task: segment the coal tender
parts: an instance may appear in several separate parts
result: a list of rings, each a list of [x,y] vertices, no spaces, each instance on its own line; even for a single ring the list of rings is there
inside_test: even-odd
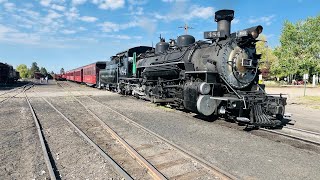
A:
[[[132,70],[130,77],[117,79],[117,90],[125,94],[131,94],[137,97],[144,98],[156,103],[165,103],[177,108],[182,108],[207,116],[212,116],[212,118],[221,117],[241,123],[257,127],[273,127],[281,124],[284,118],[286,99],[280,95],[271,96],[265,93],[263,86],[258,84],[258,76],[260,73],[258,66],[261,55],[256,53],[256,47],[257,38],[264,28],[260,25],[232,33],[230,33],[231,22],[234,17],[234,10],[220,10],[215,13],[215,20],[217,23],[217,31],[204,32],[204,38],[207,40],[195,41],[194,37],[190,35],[183,35],[167,43],[162,37],[155,49],[140,54],[136,57],[132,58],[127,68],[137,68]]]

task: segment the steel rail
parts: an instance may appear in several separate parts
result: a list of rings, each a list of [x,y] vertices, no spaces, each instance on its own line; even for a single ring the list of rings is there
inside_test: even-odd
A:
[[[173,148],[177,150],[185,156],[194,160],[198,162],[209,171],[213,172],[214,175],[218,176],[222,179],[239,179],[237,178],[231,174],[221,169],[204,159],[188,151],[180,146],[169,140],[159,135],[148,129],[137,123],[128,117],[110,107],[105,104],[98,101],[92,98],[93,97],[85,96],[93,100],[99,104],[103,106],[124,118],[122,120],[127,121],[125,122],[130,123],[135,126],[143,130],[148,133],[153,135],[159,139],[165,142]]]
[[[0,94],[0,97],[4,95],[15,91],[25,87],[27,85],[22,85],[24,86],[17,87],[8,91],[4,92],[5,93]]]
[[[289,134],[273,130],[261,128],[262,129],[258,129],[269,133],[276,134],[286,137],[297,140],[308,143],[313,144],[319,146],[320,146],[320,142],[318,142],[304,138]]]
[[[142,156],[131,146],[122,138],[109,126],[103,121],[91,110],[86,106],[78,99],[74,96],[73,96],[75,100],[85,108],[100,124],[100,125],[108,131],[114,139],[118,140],[121,144],[133,158],[135,158],[139,163],[140,164],[147,169],[151,176],[155,179],[161,180],[168,179],[159,171],[149,162]]]
[[[13,92],[22,88],[23,88],[22,91],[21,91],[14,95],[9,97],[5,97],[5,99],[1,100],[0,103],[1,104],[10,99],[13,98],[22,93],[27,89],[31,87],[29,86],[33,86],[33,84],[31,83],[28,84],[23,86],[19,88],[13,90],[10,92]],[[8,93],[3,93],[6,94]],[[0,95],[1,96],[4,94]]]
[[[46,102],[59,114],[77,131],[80,135],[100,153],[100,155],[104,157],[123,178],[129,180],[133,180],[133,178],[118,164],[107,154],[94,142],[81,130],[69,119],[61,112],[51,103],[46,99],[42,97],[42,99]]]
[[[77,98],[69,91],[66,90],[71,96],[88,111],[100,124],[103,128],[105,128],[114,139],[118,140],[121,144],[132,157],[137,160],[139,164],[147,169],[150,175],[155,179],[161,180],[168,179],[160,172],[150,163],[133,148],[122,138],[109,126],[104,122],[92,111]],[[62,87],[61,84],[57,83],[61,88],[66,89]]]
[[[128,117],[115,110],[104,104],[92,98],[93,97],[85,96],[91,99],[119,115],[124,118],[122,120],[132,124],[137,127],[153,135],[159,139],[165,142],[173,148],[177,150],[185,156],[194,160],[201,164],[204,167],[208,170],[212,172],[213,172],[214,175],[218,176],[222,179],[239,179],[237,178],[231,174],[217,167],[211,163],[200,157],[194,154],[189,152],[183,148],[176,144],[159,135],[148,129],[142,126],[134,121]],[[79,101],[72,93],[68,91],[71,95],[73,97],[79,102]],[[61,88],[66,89],[60,85],[62,84],[57,83]]]
[[[287,126],[283,127],[283,129],[288,129],[296,131],[299,131],[305,133],[314,135],[319,136],[320,136],[320,133],[316,132],[303,129],[291,127],[285,127]]]
[[[41,146],[43,153],[45,162],[47,166],[49,172],[50,178],[52,180],[56,180],[57,178],[54,172],[53,166],[52,165],[48,154],[48,150],[45,144],[44,135],[42,129],[41,130],[39,119],[38,119],[34,110],[29,100],[29,98],[26,93],[26,90],[28,90],[28,89],[24,89],[23,93],[24,93],[25,98],[31,111],[34,121],[36,125],[36,127],[40,141]],[[30,89],[32,87],[31,85]]]

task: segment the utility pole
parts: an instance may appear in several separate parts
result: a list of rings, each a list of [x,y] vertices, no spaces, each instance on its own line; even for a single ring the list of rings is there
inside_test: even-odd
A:
[[[185,34],[188,34],[188,30],[191,29],[195,29],[193,27],[189,27],[186,23],[184,26],[177,27],[179,28],[183,28],[185,30]]]

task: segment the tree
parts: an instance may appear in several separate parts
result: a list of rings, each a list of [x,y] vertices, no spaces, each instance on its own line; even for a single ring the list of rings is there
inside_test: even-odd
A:
[[[294,79],[296,75],[301,76],[304,74],[312,75],[320,72],[320,28],[319,30],[320,22],[320,16],[316,17],[309,18],[303,21],[300,21],[294,24],[288,21],[285,22],[283,28],[282,33],[280,39],[281,46],[276,48],[275,53],[279,60],[272,69],[276,72],[281,76],[288,76]]]
[[[21,65],[17,66],[16,70],[20,73],[20,77],[23,78],[27,78],[28,76],[28,71],[29,71],[26,65],[24,64],[19,64]]]
[[[33,62],[29,71],[29,76],[30,78],[34,78],[34,74],[35,72],[39,72],[40,71],[38,66],[36,62]]]
[[[40,73],[45,76],[47,76],[48,73],[47,72],[46,68],[42,67],[40,69]]]
[[[64,74],[65,72],[63,67],[62,69],[61,67],[60,74]]]
[[[271,71],[271,66],[278,61],[278,58],[275,56],[274,51],[274,50],[267,46],[267,40],[265,35],[261,34],[259,37],[260,42],[259,40],[256,44],[257,55],[258,54],[262,54],[260,64],[259,62],[259,67],[261,70],[262,74],[264,78],[269,78],[273,75],[275,75],[273,71]]]

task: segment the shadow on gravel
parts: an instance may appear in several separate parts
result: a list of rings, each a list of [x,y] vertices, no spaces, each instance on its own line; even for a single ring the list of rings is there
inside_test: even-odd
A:
[[[18,81],[18,82],[10,84],[6,84],[0,83],[0,90],[9,90],[23,86],[29,83],[29,81]]]
[[[219,119],[219,117],[217,116],[206,116],[199,114],[194,115],[193,117],[198,119],[201,120],[209,122],[213,122]]]

